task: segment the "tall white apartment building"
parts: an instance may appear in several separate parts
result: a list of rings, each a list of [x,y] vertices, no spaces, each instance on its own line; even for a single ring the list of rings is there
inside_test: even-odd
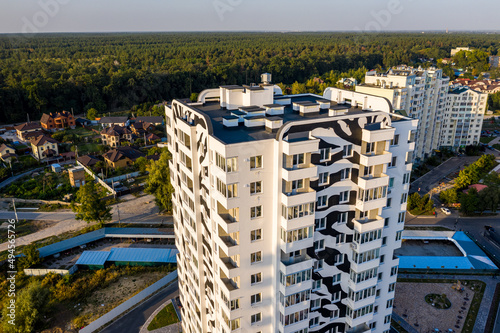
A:
[[[443,118],[440,142],[440,146],[450,148],[456,150],[464,147],[468,145],[477,145],[480,141],[480,137],[484,115],[486,108],[488,94],[479,92],[465,86],[458,85],[450,87],[448,92],[445,113]]]
[[[417,120],[390,113],[391,105],[383,98],[332,88],[326,89],[323,96],[308,94],[282,96],[278,87],[271,85],[269,73],[260,85],[242,86],[231,85],[203,91],[195,104],[176,100],[166,107],[166,126],[172,159],[170,163],[170,178],[175,191],[172,199],[176,243],[179,253],[177,257],[183,332],[251,333],[364,332],[389,332],[399,259],[393,253],[401,244]]]
[[[416,136],[416,141],[414,159],[423,159],[431,155],[434,150],[439,148],[441,127],[445,110],[449,82],[449,78],[444,76],[441,69],[434,68],[424,69],[405,66],[399,66],[393,68],[386,73],[378,73],[374,71],[367,72],[365,76],[365,84],[357,85],[355,91],[387,98],[392,104],[395,110],[403,110],[409,116],[419,120]]]

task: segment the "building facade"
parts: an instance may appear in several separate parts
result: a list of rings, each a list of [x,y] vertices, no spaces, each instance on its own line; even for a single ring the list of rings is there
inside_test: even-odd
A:
[[[488,94],[479,92],[466,87],[457,85],[449,89],[442,125],[440,142],[440,146],[449,148],[456,150],[463,148],[468,145],[475,145],[479,144],[484,115],[486,110]]]
[[[184,332],[231,332],[239,329],[243,332],[389,332],[398,263],[393,251],[400,246],[404,219],[417,120],[390,113],[391,106],[386,99],[329,87],[322,96],[309,94],[282,96],[278,87],[270,85],[270,75],[263,75],[263,84],[247,86],[226,86],[201,92],[197,103],[189,103],[177,100],[166,106],[166,126],[169,150],[172,154],[170,179],[175,191],[172,197],[180,292]]]
[[[439,148],[440,138],[440,132],[447,100],[447,94],[449,82],[449,78],[444,76],[441,69],[433,68],[425,69],[403,66],[399,66],[390,70],[386,73],[378,73],[374,71],[368,72],[365,77],[365,83],[357,86],[355,91],[387,98],[392,104],[394,109],[404,111],[408,116],[419,120],[416,135],[415,149],[414,158],[420,160],[430,156],[434,150]]]
[[[59,155],[58,148],[58,141],[50,137],[42,135],[31,141],[32,153],[35,158],[40,161],[49,158],[55,157]]]
[[[44,130],[51,131],[63,130],[69,128],[75,129],[76,125],[75,119],[71,113],[67,111],[58,112],[46,114],[44,113],[41,118],[40,123]]]

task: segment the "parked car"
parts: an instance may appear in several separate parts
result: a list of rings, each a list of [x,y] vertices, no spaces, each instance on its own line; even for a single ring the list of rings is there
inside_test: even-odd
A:
[[[451,212],[448,208],[444,207],[442,207],[441,210],[444,214],[449,215],[451,214]]]

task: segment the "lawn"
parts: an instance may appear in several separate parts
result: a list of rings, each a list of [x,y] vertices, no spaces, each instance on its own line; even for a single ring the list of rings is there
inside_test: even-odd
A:
[[[179,320],[176,313],[172,303],[170,303],[162,309],[155,317],[151,322],[148,327],[147,329],[150,331],[170,325],[179,322]]]
[[[496,138],[494,137],[481,137],[480,140],[481,143],[483,143],[487,144],[493,140],[494,139]]]
[[[99,154],[99,145],[96,143],[84,143],[78,145],[78,153],[81,157],[81,155],[94,154]]]

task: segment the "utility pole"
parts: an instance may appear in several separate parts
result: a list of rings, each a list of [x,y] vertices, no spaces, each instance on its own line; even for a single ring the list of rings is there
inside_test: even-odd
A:
[[[119,204],[117,204],[117,210],[119,222],[120,227],[121,225],[121,221],[119,208]]]
[[[12,200],[14,212],[15,214],[16,223],[19,221],[18,218],[17,212],[15,204],[15,202],[14,197]]]

